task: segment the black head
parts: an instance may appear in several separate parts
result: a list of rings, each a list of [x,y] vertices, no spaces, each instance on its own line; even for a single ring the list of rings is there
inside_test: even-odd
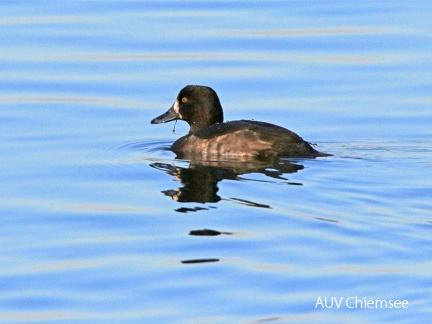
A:
[[[215,91],[211,87],[192,85],[188,85],[180,91],[172,107],[165,113],[151,121],[151,124],[158,124],[180,119],[186,121],[190,126],[190,132],[195,132],[200,129],[214,124],[223,122],[223,111],[218,97]]]

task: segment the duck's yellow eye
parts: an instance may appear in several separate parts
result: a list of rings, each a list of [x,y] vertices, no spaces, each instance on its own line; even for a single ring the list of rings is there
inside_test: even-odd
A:
[[[180,100],[184,103],[187,102],[187,98],[185,97],[184,97]]]

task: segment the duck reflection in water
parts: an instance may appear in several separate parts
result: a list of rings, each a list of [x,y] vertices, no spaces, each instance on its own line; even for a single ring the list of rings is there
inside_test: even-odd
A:
[[[299,184],[289,182],[287,178],[283,177],[283,174],[296,172],[305,168],[301,165],[285,160],[281,160],[274,164],[268,163],[261,161],[247,161],[242,162],[232,161],[213,161],[191,160],[188,167],[182,167],[167,163],[156,162],[149,165],[155,168],[164,171],[172,176],[177,180],[182,183],[183,187],[162,191],[162,193],[176,201],[181,202],[216,203],[222,199],[218,194],[218,182],[225,180],[244,180],[241,175],[253,173],[260,173],[272,178],[282,180],[287,180],[286,184]],[[251,202],[240,199],[232,199],[234,200],[258,207],[265,207],[269,208],[269,206]]]
[[[173,105],[168,111],[152,120],[150,124],[159,124],[181,119],[190,125],[189,133],[175,141],[170,148],[180,159],[186,159],[190,161],[189,168],[184,168],[164,163],[152,163],[153,167],[164,170],[179,180],[185,187],[162,192],[180,202],[217,202],[222,199],[217,195],[218,188],[217,183],[224,179],[238,180],[241,174],[259,172],[271,177],[280,178],[283,173],[292,173],[304,168],[303,166],[288,162],[283,158],[311,158],[324,157],[330,155],[318,151],[308,142],[295,133],[285,128],[269,123],[251,120],[243,120],[227,122],[223,122],[223,110],[216,92],[211,87],[190,85],[183,88],[179,93]]]

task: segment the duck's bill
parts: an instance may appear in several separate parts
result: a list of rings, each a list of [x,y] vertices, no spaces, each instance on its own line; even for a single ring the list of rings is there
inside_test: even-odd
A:
[[[161,115],[155,118],[151,121],[151,124],[157,124],[164,123],[179,119],[179,115],[174,111],[174,104],[168,111]]]

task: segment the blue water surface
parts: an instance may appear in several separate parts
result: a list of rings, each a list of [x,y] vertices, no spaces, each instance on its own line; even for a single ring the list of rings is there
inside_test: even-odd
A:
[[[432,318],[432,203],[430,197],[432,185],[432,4],[426,1],[90,1],[0,1],[0,183],[0,323],[258,323],[262,322],[367,323],[428,323]],[[169,109],[180,89],[187,84],[211,85],[219,94],[227,120],[248,119],[268,121],[291,129],[333,156],[315,159],[284,159],[279,166],[258,166],[252,163],[224,165],[176,159],[167,148],[189,130],[185,123],[158,125],[150,125],[150,120]],[[407,301],[406,307],[389,308],[389,301]],[[388,307],[376,307],[375,300],[385,301]]]

